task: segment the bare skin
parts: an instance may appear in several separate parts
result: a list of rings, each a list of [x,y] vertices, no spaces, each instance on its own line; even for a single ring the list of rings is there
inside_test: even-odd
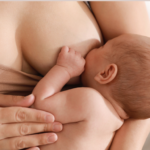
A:
[[[35,102],[33,106],[34,108],[50,112],[55,115],[57,121],[61,122],[64,126],[64,130],[58,134],[59,140],[55,143],[51,145],[47,146],[41,147],[41,150],[51,149],[52,150],[60,150],[58,149],[67,150],[79,150],[84,149],[88,150],[92,149],[97,150],[101,149],[104,150],[108,150],[109,147],[114,135],[115,131],[119,129],[123,125],[123,120],[119,116],[116,111],[108,101],[102,97],[100,93],[93,89],[89,88],[77,88],[60,92],[61,88],[73,77],[80,75],[84,69],[85,61],[83,57],[77,52],[67,47],[63,47],[58,57],[56,65],[47,73],[45,77],[41,79],[34,89],[32,93],[36,98]],[[111,123],[111,126],[108,124]]]
[[[1,47],[0,54],[0,63],[9,67],[29,73],[34,74],[40,74],[45,75],[49,70],[56,62],[56,59],[60,49],[62,46],[67,45],[77,51],[80,51],[83,57],[92,49],[98,47],[103,44],[102,35],[99,28],[97,23],[93,16],[87,7],[83,2],[47,2],[43,3],[39,2],[0,2],[0,23],[0,36],[0,46]],[[136,33],[149,36],[149,24],[148,15],[146,14],[145,7],[142,2],[136,3],[138,2],[126,2],[122,3],[116,2],[100,2],[102,3],[95,2],[91,2],[92,7],[96,18],[102,30],[105,41],[115,37],[123,33]],[[149,124],[149,122],[141,120],[140,123],[138,121],[130,120],[127,126],[123,126],[129,133],[134,130],[135,133],[140,133],[144,139],[136,143],[137,148],[140,150],[144,142],[143,142],[146,137],[149,130],[148,125],[146,127],[144,132],[140,132],[143,124]],[[118,147],[117,141],[113,145],[112,150],[122,149],[126,146],[129,145],[128,149],[134,149],[135,147],[131,142],[124,139],[131,137],[135,140],[140,137],[136,135],[121,136],[124,132],[124,130],[120,130],[121,134],[117,134],[116,141],[121,139],[127,141]],[[69,83],[78,83],[78,78]],[[138,13],[134,10],[140,10],[141,16],[136,14]],[[5,96],[6,100],[10,97]],[[116,18],[118,23],[116,25]],[[119,13],[121,15],[115,15]],[[105,13],[105,17],[102,15]],[[139,26],[135,26],[136,23]],[[132,7],[127,7],[130,5]],[[102,7],[103,9],[98,9]]]
[[[54,116],[51,114],[43,111],[31,109],[29,108],[23,108],[33,104],[35,99],[33,95],[34,94],[32,94],[28,96],[23,98],[22,96],[18,96],[18,97],[17,101],[11,101],[10,103],[6,101],[4,103],[3,99],[0,99],[0,105],[4,107],[2,107],[0,109],[0,148],[4,150],[17,150],[22,148],[20,147],[32,147],[26,150],[37,150],[37,147],[34,147],[40,144],[43,145],[50,143],[54,143],[57,139],[59,137],[54,133],[43,133],[36,135],[29,135],[31,134],[48,131],[46,132],[57,132],[61,130],[62,130],[62,125],[59,123],[54,122]],[[24,107],[17,107],[21,105]],[[22,136],[22,139],[19,137]],[[32,112],[32,117],[31,115]]]
[[[56,59],[61,47],[67,45],[72,48],[80,52],[84,58],[88,51],[99,46],[103,44],[101,35],[100,30],[96,22],[96,21],[87,7],[83,2],[29,2],[11,3],[5,3],[5,4],[10,14],[4,12],[2,20],[1,29],[4,29],[0,32],[8,31],[4,33],[7,38],[7,42],[13,43],[6,47],[5,48],[5,52],[7,48],[7,53],[12,53],[13,57],[10,58],[6,57],[6,53],[1,52],[0,63],[8,66],[18,70],[21,70],[28,73],[36,74],[41,73],[39,74],[45,75],[56,62]],[[0,46],[5,46],[6,39],[4,37]],[[76,24],[76,22],[80,22],[80,20],[84,20],[84,24]],[[5,24],[9,24],[9,32],[7,26],[4,28]],[[4,11],[2,8],[1,13]],[[14,15],[11,14],[15,11]],[[14,34],[16,38],[14,40]],[[60,23],[60,19],[61,21],[61,26]],[[6,15],[8,15],[6,19]],[[11,45],[11,49],[9,46]]]
[[[93,88],[100,92],[113,106],[117,112],[119,116],[123,119],[128,119],[129,117],[127,114],[118,102],[116,102],[112,96],[111,86],[111,82],[115,79],[118,73],[118,67],[115,63],[111,63],[109,60],[109,54],[114,51],[113,45],[114,45],[120,42],[120,41],[124,41],[133,42],[133,44],[137,42],[141,42],[142,40],[143,44],[145,44],[144,42],[150,43],[149,42],[149,38],[147,37],[137,35],[129,34],[124,34],[122,35],[117,37],[113,39],[108,41],[106,44],[99,48],[94,49],[89,52],[86,57],[86,61],[85,70],[81,77],[83,85],[89,87]]]
[[[45,75],[51,68],[55,64],[57,56],[60,50],[63,45],[68,45],[73,48],[78,49],[84,57],[90,49],[98,47],[102,44],[101,34],[98,26],[93,16],[87,7],[83,2],[32,2],[0,2],[0,13],[3,14],[0,18],[2,24],[0,24],[0,32],[2,36],[5,32],[5,36],[0,37],[0,45],[1,49],[0,54],[0,64],[7,66],[11,68],[32,74],[40,74]],[[45,145],[44,140],[47,136],[44,134],[42,139],[43,143],[37,139],[39,139],[37,135],[26,138],[26,136],[22,136],[22,138],[18,138],[19,141],[16,141],[15,138],[12,138],[12,144],[7,144],[7,148],[8,147],[16,144],[14,143],[23,140],[25,143],[26,147],[34,146],[39,145]],[[0,144],[1,148],[5,149],[6,144],[2,143],[11,143],[6,140],[2,140]],[[56,133],[51,142],[57,140]],[[81,20],[85,23],[77,24],[75,24]],[[79,79],[78,77],[76,83],[79,83]],[[42,131],[39,128],[38,132]],[[37,22],[37,25],[33,24]],[[65,34],[67,38],[64,38]],[[30,140],[33,143],[29,143]],[[17,125],[16,123],[16,128],[18,128]],[[64,35],[62,37],[59,35]],[[61,26],[60,24],[61,19]],[[55,25],[58,24],[58,26]]]

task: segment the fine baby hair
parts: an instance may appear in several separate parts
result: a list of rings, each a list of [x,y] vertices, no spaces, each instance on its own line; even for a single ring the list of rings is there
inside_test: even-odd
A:
[[[142,119],[146,118],[150,118],[150,40],[148,37],[136,35],[129,35],[127,39],[113,44],[113,50],[108,54],[110,63],[114,63],[116,64],[118,68],[118,72],[114,80],[110,83],[110,87],[112,96],[122,107],[125,111],[131,118]]]

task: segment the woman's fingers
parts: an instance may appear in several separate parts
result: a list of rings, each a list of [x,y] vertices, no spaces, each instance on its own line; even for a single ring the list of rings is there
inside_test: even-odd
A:
[[[8,107],[6,108],[0,108],[0,123],[6,123],[23,122],[44,122],[42,123],[47,122],[54,122],[54,116],[51,114],[43,111],[37,110],[30,108],[14,107]]]
[[[18,96],[10,95],[6,95],[0,94],[0,106],[5,106],[3,107],[12,106],[18,106],[27,107],[31,106],[34,102],[35,98],[33,94],[31,94],[25,97],[23,96]]]
[[[62,130],[62,126],[59,122],[56,122],[52,123],[46,124],[38,123],[26,123],[10,124],[4,124],[0,125],[0,140],[7,138],[21,136],[32,134],[36,133],[45,132],[51,131],[58,132]]]
[[[18,150],[30,147],[33,147],[39,145],[37,146],[49,144],[52,143],[53,143],[58,140],[56,139],[58,138],[56,134],[54,133],[45,133],[43,134],[39,134],[27,136],[20,137],[10,138],[3,140],[0,141],[0,146],[1,150]]]

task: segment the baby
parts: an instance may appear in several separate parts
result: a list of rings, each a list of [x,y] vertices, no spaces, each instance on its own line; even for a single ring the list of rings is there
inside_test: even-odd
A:
[[[150,118],[150,59],[150,38],[138,35],[122,35],[109,41],[101,47],[93,50],[87,55],[86,59],[86,63],[85,70],[82,76],[82,79],[84,86],[92,87],[101,93],[114,107],[118,113],[121,118],[125,119],[129,117],[137,119],[141,119]]]
[[[84,60],[79,53],[67,47],[63,47],[58,57],[56,65],[43,77],[34,89],[32,93],[36,96],[36,100],[33,106],[35,108],[51,112],[56,117],[56,121],[59,121],[64,124],[67,124],[62,132],[58,134],[59,139],[57,144],[49,145],[49,148],[56,150],[59,149],[66,149],[65,145],[67,145],[68,149],[73,149],[73,142],[77,140],[76,135],[83,131],[83,123],[87,123],[92,117],[92,122],[94,119],[98,122],[94,124],[94,130],[92,130],[92,136],[85,135],[79,147],[84,149],[91,150],[91,148],[95,150],[108,148],[114,135],[114,132],[120,128],[123,123],[123,119],[126,119],[130,117],[135,118],[149,118],[150,116],[149,110],[150,106],[149,81],[150,67],[150,49],[149,38],[137,35],[130,35],[122,35],[109,41],[102,47],[92,50],[86,57],[86,65]],[[84,86],[90,87],[97,90],[92,92],[86,88],[77,88],[61,92],[60,91],[65,84],[73,77],[80,75],[83,71],[82,80]],[[104,139],[102,143],[96,140],[101,138]],[[104,122],[110,126],[102,126]],[[75,122],[75,126],[70,124]],[[87,146],[90,143],[92,147]],[[46,149],[45,145],[42,150]],[[106,141],[104,137],[108,137]],[[74,127],[78,128],[76,131]],[[85,70],[83,69],[85,64]],[[99,122],[99,117],[101,118]]]

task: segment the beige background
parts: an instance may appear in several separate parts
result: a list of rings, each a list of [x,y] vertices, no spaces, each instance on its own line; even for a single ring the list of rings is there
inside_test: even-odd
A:
[[[148,137],[146,142],[142,150],[150,150],[150,134],[149,137]]]

